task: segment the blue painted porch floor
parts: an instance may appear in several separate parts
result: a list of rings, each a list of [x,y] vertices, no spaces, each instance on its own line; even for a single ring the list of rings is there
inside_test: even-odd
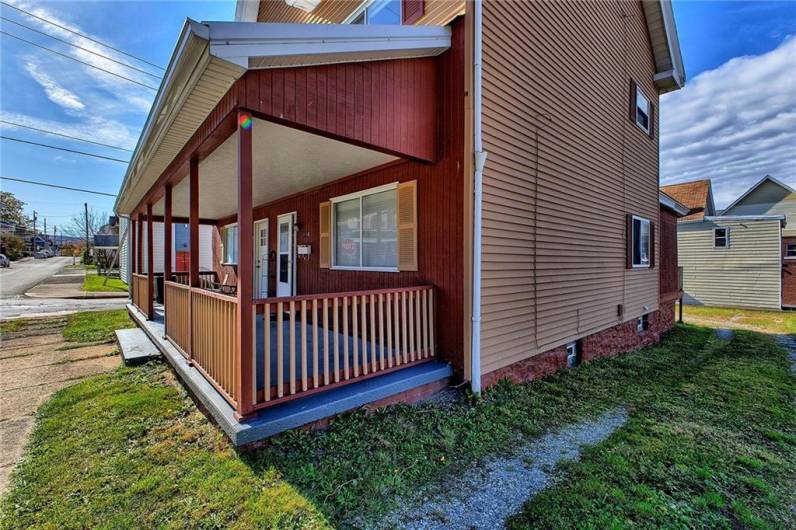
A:
[[[197,369],[189,365],[181,353],[164,338],[163,314],[161,307],[156,306],[154,320],[147,320],[135,306],[128,304],[127,308],[131,316],[162,353],[184,384],[199,401],[236,446],[249,444],[297,427],[352,410],[373,402],[431,383],[447,379],[452,375],[451,366],[437,361],[431,361],[390,372],[275,405],[260,411],[251,417],[240,421],[235,418],[234,411]]]

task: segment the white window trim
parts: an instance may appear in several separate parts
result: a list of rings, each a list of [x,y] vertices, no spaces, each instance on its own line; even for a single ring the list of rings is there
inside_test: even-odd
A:
[[[221,266],[237,266],[237,255],[235,262],[230,262],[226,260],[225,243],[226,237],[221,237]],[[222,226],[221,230],[222,236],[230,229],[238,226],[238,222],[235,222]]]
[[[330,269],[335,270],[377,272],[400,272],[398,267],[382,267],[350,266],[342,266],[336,265],[336,251],[337,247],[336,242],[337,235],[336,228],[336,208],[333,207],[337,203],[355,199],[361,199],[362,197],[392,190],[397,190],[398,181],[391,183],[349,194],[329,199],[332,206],[331,211],[330,241],[332,253],[332,261]],[[362,250],[360,246],[360,264],[362,261]],[[361,238],[362,228],[360,225],[360,240]],[[360,216],[361,214],[361,201],[360,203]]]
[[[791,245],[796,246],[796,243],[785,243],[784,256],[782,257],[786,260],[796,260],[796,255],[792,256],[788,256],[787,254],[788,246]]]
[[[364,0],[350,15],[343,20],[341,24],[350,24],[361,14],[365,11],[365,18],[364,25],[369,25],[368,16],[366,10],[377,0]],[[399,2],[400,8],[399,18],[400,20],[400,24],[403,25],[403,1]]]
[[[651,268],[651,253],[655,251],[650,243],[648,251],[648,259],[646,264],[638,264],[634,263],[635,251],[634,244],[635,246],[635,240],[634,233],[630,233],[631,241],[631,248],[632,252],[631,261],[632,268]],[[650,237],[648,238],[648,242],[651,243],[652,234],[651,229],[652,231],[651,221],[650,219],[641,217],[640,216],[632,215],[632,221],[638,220],[646,223],[649,225],[650,233]],[[631,231],[634,230],[635,223],[631,222]]]
[[[713,239],[713,248],[719,250],[724,250],[729,249],[731,245],[730,236],[730,228],[726,226],[721,226],[717,227],[714,227],[712,231]],[[716,230],[723,229],[725,230],[725,236],[726,246],[716,246]]]
[[[644,92],[638,84],[636,84],[635,106],[634,111],[634,122],[637,127],[643,131],[648,134],[650,133],[651,117],[650,115],[651,111],[651,100]],[[648,120],[647,127],[642,126],[639,122],[638,118],[639,102],[639,93],[647,102],[647,106],[646,113]]]

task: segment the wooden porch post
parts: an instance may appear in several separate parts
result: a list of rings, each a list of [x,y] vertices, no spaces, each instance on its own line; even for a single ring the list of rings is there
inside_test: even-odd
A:
[[[166,185],[164,189],[164,261],[163,265],[164,275],[164,282],[170,280],[172,275],[172,254],[173,250],[172,231],[172,186]]]
[[[252,141],[253,119],[248,111],[238,109],[238,251],[237,261],[238,265],[237,276],[237,339],[236,350],[237,358],[235,380],[237,399],[237,415],[243,417],[251,413],[253,408],[253,399],[255,390],[253,380],[253,327],[254,323],[253,306],[253,254],[252,167]]]
[[[147,283],[148,287],[147,290],[148,294],[147,301],[147,318],[151,320],[154,318],[154,263],[153,240],[153,220],[152,203],[146,204],[147,226]]]
[[[137,216],[138,221],[137,226],[137,236],[136,271],[139,274],[141,274],[143,270],[143,246],[142,242],[143,236],[143,225],[142,216],[140,211]]]
[[[131,246],[130,247],[130,258],[131,274],[137,273],[137,237],[138,215],[134,211],[131,216],[130,239]],[[131,285],[133,280],[131,275]]]
[[[198,158],[195,156],[190,159],[189,190],[189,255],[190,259],[189,270],[189,283],[190,287],[199,287],[199,175]]]

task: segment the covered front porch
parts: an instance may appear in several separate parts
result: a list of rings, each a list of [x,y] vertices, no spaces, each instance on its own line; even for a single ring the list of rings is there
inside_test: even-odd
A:
[[[285,410],[292,401],[304,411],[312,399],[314,413],[348,410],[316,406],[339,399],[353,407],[450,378],[453,368],[438,361],[438,285],[418,268],[417,181],[437,160],[437,110],[437,60],[423,57],[287,69],[249,69],[226,93],[179,152],[152,181],[132,211],[133,263],[131,312],[175,366],[182,366],[193,381],[197,373],[206,384],[196,383],[194,390],[220,411],[222,401],[240,424],[261,421],[266,411]],[[190,250],[187,274],[173,271],[173,227],[176,219],[187,220]],[[351,200],[359,200],[358,216],[346,220],[346,241],[336,235],[334,200]],[[199,269],[199,224],[213,226],[213,271]],[[163,304],[155,303],[155,259],[162,259]],[[363,213],[363,188],[383,195],[370,212]],[[153,247],[153,224],[162,220],[164,240],[162,254]],[[433,56],[444,50],[435,42]],[[367,89],[359,83],[368,75]]]

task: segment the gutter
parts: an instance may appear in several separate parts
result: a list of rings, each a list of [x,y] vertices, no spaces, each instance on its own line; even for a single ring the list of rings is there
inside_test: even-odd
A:
[[[483,150],[481,113],[482,107],[482,0],[474,0],[474,74],[473,79],[474,157],[473,247],[472,312],[471,351],[471,389],[474,394],[480,394],[481,388],[480,335],[481,331],[481,268],[483,171],[488,154]]]

